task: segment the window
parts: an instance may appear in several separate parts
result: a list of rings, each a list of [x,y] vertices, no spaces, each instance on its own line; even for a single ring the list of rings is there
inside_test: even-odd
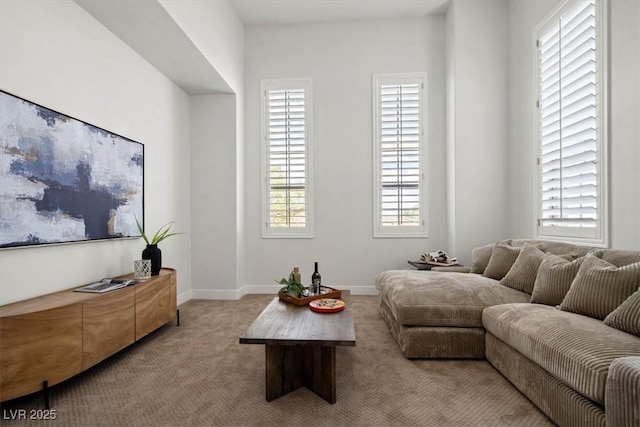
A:
[[[311,82],[308,78],[294,80],[276,80],[262,81],[261,87],[263,96],[262,108],[263,124],[263,139],[265,143],[263,153],[264,180],[263,193],[263,237],[312,237],[310,148],[311,136]]]
[[[424,125],[425,121],[424,96],[425,74],[414,74],[373,75],[374,122],[374,237],[426,237],[426,204],[425,183],[423,167],[425,147]]]
[[[537,123],[539,150],[538,162],[539,176],[539,191],[537,233],[539,237],[581,241],[595,245],[607,245],[606,152],[606,128],[605,29],[605,2],[598,0],[583,0],[563,3],[537,30],[537,82],[538,94]]]

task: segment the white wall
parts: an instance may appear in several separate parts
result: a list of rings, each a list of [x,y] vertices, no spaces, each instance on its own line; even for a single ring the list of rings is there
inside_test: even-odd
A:
[[[445,144],[444,15],[425,18],[295,25],[247,27],[245,32],[246,146],[246,250],[247,292],[273,291],[274,280],[287,275],[293,266],[299,266],[305,283],[309,282],[315,259],[319,262],[324,283],[359,292],[371,292],[376,273],[391,268],[408,268],[406,260],[418,258],[423,251],[445,248],[446,238]],[[372,234],[372,73],[427,71],[428,82],[428,141],[427,160],[429,217],[429,239],[373,239]],[[313,81],[314,175],[315,239],[261,239],[261,192],[260,79],[310,77]]]
[[[192,157],[191,182],[193,192],[191,209],[193,222],[192,235],[192,259],[193,287],[192,294],[194,298],[235,299],[245,282],[244,185],[244,27],[232,6],[226,1],[177,2],[161,0],[161,4],[231,88],[232,94],[207,94],[191,97],[191,134]]]
[[[508,44],[509,68],[509,172],[510,219],[511,236],[516,237],[529,238],[533,237],[536,216],[534,215],[535,203],[536,167],[537,147],[534,141],[534,122],[536,93],[534,77],[535,49],[534,27],[545,18],[550,11],[559,4],[558,0],[541,0],[536,2],[509,1],[508,6],[509,40]]]
[[[455,150],[456,146],[455,141],[455,104],[455,75],[456,71],[455,50],[455,14],[456,6],[452,4],[447,11],[445,20],[446,36],[446,145],[446,184],[447,192],[446,196],[447,216],[447,250],[457,254],[458,252],[455,247],[457,239],[456,228],[456,217],[452,214],[455,212],[456,200],[456,173]]]
[[[640,179],[640,124],[638,120],[640,108],[640,86],[637,77],[640,73],[640,21],[639,17],[640,1],[612,0],[610,8],[610,115],[611,119],[610,134],[610,192],[611,246],[615,248],[640,250],[640,187],[634,187],[634,183],[638,183]]]
[[[504,237],[508,234],[507,195],[508,179],[506,164],[507,160],[507,27],[506,4],[504,0],[487,0],[480,2],[453,0],[447,13],[447,143],[448,213],[452,225],[448,232],[448,246],[453,249],[464,264],[469,264],[472,249]]]
[[[235,94],[191,96],[191,130],[194,143],[192,147],[192,224],[193,228],[192,245],[193,297],[207,299],[236,299],[239,278],[237,270],[238,240],[236,223],[237,217],[237,207],[234,202],[237,196],[236,161],[236,127],[228,125],[235,123],[236,99]]]
[[[32,101],[145,144],[145,213],[147,229],[153,231],[168,220],[175,220],[177,231],[190,231],[189,122],[189,99],[185,94],[75,3],[70,1],[19,1],[3,0],[0,4],[0,88]],[[102,278],[131,272],[133,260],[139,258],[145,244],[141,239],[95,242],[0,251],[0,305],[82,284]],[[164,265],[177,268],[179,302],[188,298],[191,285],[190,256],[190,235],[175,236],[161,244]]]
[[[610,92],[609,188],[610,192],[610,247],[622,249],[640,249],[640,193],[638,189],[640,162],[640,84],[638,77],[640,69],[640,1],[610,0],[609,22]],[[535,217],[536,143],[534,139],[534,110],[535,90],[533,76],[535,62],[534,27],[550,13],[560,2],[551,0],[525,1],[510,0],[508,4],[509,28],[509,112],[510,170],[509,207],[511,222],[511,235],[515,237],[533,237]]]

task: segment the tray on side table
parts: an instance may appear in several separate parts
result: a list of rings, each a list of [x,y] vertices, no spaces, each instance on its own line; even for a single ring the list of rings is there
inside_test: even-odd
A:
[[[414,261],[409,259],[408,263],[413,266],[419,270],[431,270],[432,267],[451,267],[458,266],[456,267],[462,266],[457,262],[437,262],[417,260]]]
[[[306,297],[299,297],[301,298],[294,297],[281,293],[278,294],[279,299],[286,302],[301,306],[306,305],[310,302],[317,299],[324,298],[340,298],[341,294],[341,290],[325,286],[321,286],[321,295],[314,295]]]

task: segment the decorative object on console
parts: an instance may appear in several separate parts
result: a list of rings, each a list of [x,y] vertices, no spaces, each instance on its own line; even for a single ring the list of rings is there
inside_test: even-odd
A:
[[[0,164],[0,197],[3,201],[2,218],[3,225],[0,229],[0,248],[5,248],[117,238],[138,237],[133,217],[143,214],[144,145],[140,143],[4,92],[0,90],[0,132],[2,139],[3,160]]]
[[[139,260],[134,260],[134,278],[138,280],[143,280],[147,279],[151,277],[151,260],[147,259],[143,259]]]
[[[76,292],[103,293],[112,291],[126,287],[132,285],[137,284],[139,280],[109,278],[105,278],[100,281],[92,283],[73,290]]]
[[[142,252],[142,259],[151,260],[151,275],[154,276],[158,275],[162,267],[162,254],[157,245],[162,241],[172,236],[183,233],[177,232],[171,232],[174,222],[174,221],[169,222],[160,227],[150,240],[145,234],[142,226],[135,216],[135,222],[141,236],[147,244],[146,248]]]
[[[142,260],[150,260],[151,270],[151,275],[154,276],[158,275],[161,269],[162,265],[162,253],[157,245],[148,244],[142,252]]]

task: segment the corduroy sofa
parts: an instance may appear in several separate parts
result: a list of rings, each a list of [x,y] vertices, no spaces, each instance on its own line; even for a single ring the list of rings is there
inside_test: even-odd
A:
[[[640,426],[640,252],[590,248],[558,242],[519,239],[501,241],[472,250],[472,268],[467,272],[438,269],[434,271],[392,270],[381,273],[375,279],[381,299],[381,315],[406,358],[485,358],[558,425]]]

